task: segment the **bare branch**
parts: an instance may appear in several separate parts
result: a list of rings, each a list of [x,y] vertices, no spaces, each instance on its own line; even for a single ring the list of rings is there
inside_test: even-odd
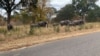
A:
[[[11,10],[17,9],[15,8],[21,4],[21,0],[19,3],[14,6],[13,6]]]

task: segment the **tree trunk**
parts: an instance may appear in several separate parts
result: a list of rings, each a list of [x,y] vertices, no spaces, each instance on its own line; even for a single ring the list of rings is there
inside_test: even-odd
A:
[[[7,20],[7,29],[8,31],[13,29],[13,27],[10,23],[11,17],[11,12],[7,12],[7,17],[8,15]]]
[[[85,15],[82,15],[82,19],[85,24],[86,20]]]

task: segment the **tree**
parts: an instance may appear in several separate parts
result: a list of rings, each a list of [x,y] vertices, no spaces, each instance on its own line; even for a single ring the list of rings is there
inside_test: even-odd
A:
[[[57,12],[56,8],[52,7],[48,7],[47,10],[47,14],[46,12],[48,19],[48,21],[51,22],[52,20],[52,19],[56,17]]]
[[[87,14],[89,10],[96,9],[94,8],[98,6],[94,3],[98,0],[72,0],[72,4],[75,10],[74,12],[79,15],[81,16],[85,23],[85,17]]]
[[[16,4],[15,0],[0,0],[0,8],[4,9],[7,13],[7,29],[10,30],[14,27],[10,24],[11,18],[11,12],[16,9],[19,8],[17,7],[21,4],[21,0],[20,2]]]
[[[29,24],[32,20],[31,21],[31,16],[25,9],[23,10],[18,13],[19,12],[14,12],[14,15],[11,16],[12,20],[15,24]]]
[[[29,11],[33,17],[32,16],[33,20],[33,23],[40,21],[44,21],[47,20],[47,13],[49,10],[47,6],[47,2],[49,2],[49,0],[39,0],[37,4],[36,3],[36,7],[30,6],[29,7]]]
[[[20,0],[18,1],[20,2],[16,3],[17,0],[0,0],[0,8],[4,9],[7,13],[7,29],[10,30],[14,27],[10,24],[11,18],[11,12],[15,10],[16,9],[20,9],[20,5],[24,6],[25,7],[34,6],[32,7],[36,8],[36,2],[37,4],[38,0]]]
[[[71,20],[73,18],[74,14],[74,9],[72,5],[70,4],[67,5],[60,10],[59,12],[58,10],[57,18],[54,19],[54,21],[58,21],[65,20]]]
[[[33,22],[34,20],[33,21],[33,16],[30,14],[32,13],[30,13],[25,10],[21,11],[20,15],[19,13],[20,21],[24,24],[30,24],[32,20]]]
[[[96,22],[94,21],[100,22],[100,7],[98,7],[94,9],[89,11],[88,13],[88,17],[87,15],[86,19],[89,23],[90,22]]]

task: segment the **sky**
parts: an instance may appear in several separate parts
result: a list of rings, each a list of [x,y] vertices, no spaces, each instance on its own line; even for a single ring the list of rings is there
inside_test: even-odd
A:
[[[63,7],[67,4],[70,4],[72,0],[51,0],[51,4],[50,2],[51,6],[52,6],[56,8],[58,10]]]
[[[69,4],[73,1],[71,0],[49,0],[51,1],[50,4],[50,5],[54,7],[58,10],[59,10],[67,4]],[[99,5],[100,7],[100,0],[96,3]],[[19,0],[16,0],[17,3]]]
[[[59,10],[67,4],[69,4],[73,1],[71,0],[51,0],[50,5],[50,6],[54,7],[58,10]],[[100,0],[95,4],[98,4],[100,7]],[[5,11],[1,11],[0,9],[0,13],[1,13]],[[16,0],[17,3],[19,0]],[[3,13],[2,15],[4,15]]]
[[[58,10],[65,6],[67,4],[69,4],[73,1],[71,0],[51,0],[51,4],[50,2],[51,6],[52,6],[56,8]],[[99,0],[95,3],[100,6],[100,0]]]

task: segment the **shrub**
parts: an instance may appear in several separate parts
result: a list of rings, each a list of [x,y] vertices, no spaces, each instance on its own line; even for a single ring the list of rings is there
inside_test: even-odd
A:
[[[32,29],[30,26],[29,35],[31,35],[35,34],[35,28],[33,27]]]
[[[17,28],[17,27],[12,30],[12,31],[17,32],[15,31],[20,31],[20,28]]]
[[[2,28],[0,28],[0,34],[6,34],[7,32],[8,31]]]
[[[57,26],[52,26],[54,27],[54,31],[58,33],[60,32],[60,28],[59,25]]]
[[[70,31],[70,26],[65,26],[65,32],[70,32],[71,30]]]

